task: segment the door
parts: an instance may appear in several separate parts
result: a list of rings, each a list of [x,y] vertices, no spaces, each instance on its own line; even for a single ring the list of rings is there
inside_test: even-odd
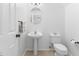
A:
[[[0,17],[1,16],[0,22],[1,20],[1,30],[0,37],[1,35],[0,40],[1,43],[0,44],[1,49],[0,47],[0,52],[3,54],[1,55],[12,56],[20,55],[18,54],[19,50],[18,51],[19,47],[18,45],[19,43],[18,39],[16,39],[17,27],[16,14],[16,4],[14,3],[9,4],[11,3],[2,3],[1,5],[0,3],[1,9],[0,11],[1,13]]]

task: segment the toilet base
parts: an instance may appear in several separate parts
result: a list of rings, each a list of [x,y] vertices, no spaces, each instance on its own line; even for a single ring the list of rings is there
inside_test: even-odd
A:
[[[56,53],[55,52],[55,56],[67,56],[67,55]]]
[[[56,51],[55,54],[55,56],[66,56],[67,54],[67,48],[62,44],[54,44],[54,47]]]

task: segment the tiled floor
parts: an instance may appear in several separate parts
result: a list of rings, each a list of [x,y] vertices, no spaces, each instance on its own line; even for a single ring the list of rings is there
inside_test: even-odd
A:
[[[38,56],[54,56],[55,54],[55,50],[53,49],[48,49],[50,50],[42,51],[38,51],[37,57]],[[34,56],[34,55],[33,51],[29,50],[31,51],[27,51],[24,56]]]

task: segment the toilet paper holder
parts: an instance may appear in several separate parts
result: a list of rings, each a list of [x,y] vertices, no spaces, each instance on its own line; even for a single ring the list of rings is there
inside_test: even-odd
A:
[[[71,42],[73,42],[75,44],[79,44],[79,41],[77,40],[72,39]]]

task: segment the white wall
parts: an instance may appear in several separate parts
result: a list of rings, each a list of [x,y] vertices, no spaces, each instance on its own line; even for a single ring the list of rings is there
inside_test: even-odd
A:
[[[16,14],[16,18],[20,20],[21,18],[25,23],[26,33],[27,33],[34,30],[36,26],[40,32],[41,31],[44,35],[43,38],[39,40],[39,49],[48,49],[49,47],[49,34],[53,32],[59,32],[60,33],[62,37],[61,37],[64,42],[65,37],[64,39],[65,35],[65,11],[64,7],[59,4],[52,4],[54,3],[50,4],[46,3],[47,4],[41,4],[39,8],[41,9],[42,13],[42,20],[40,24],[35,26],[36,25],[33,25],[30,21],[30,17],[31,13],[30,12],[32,8],[31,4],[16,4],[16,11],[17,9]],[[28,49],[31,48],[32,48],[33,42],[32,40],[27,37],[26,40],[26,45]]]
[[[77,4],[74,3],[72,4],[71,4],[67,7],[65,9],[65,16],[66,14],[65,21],[66,22],[65,25],[66,23],[65,27],[66,31],[65,29],[66,33],[66,39],[67,45],[69,48],[73,56],[74,55],[79,55],[79,47],[75,46],[76,45],[71,44],[70,40],[74,38],[74,37],[79,38],[79,4],[75,3]]]
[[[1,28],[2,23],[1,18],[2,20],[2,4],[0,4],[0,34],[2,34],[2,26]]]

